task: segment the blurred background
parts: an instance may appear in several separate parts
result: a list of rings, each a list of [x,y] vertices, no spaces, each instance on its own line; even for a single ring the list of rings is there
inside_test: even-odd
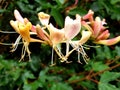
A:
[[[19,62],[21,55],[22,48],[22,44],[19,45],[16,51],[12,53],[10,52],[11,48],[11,45],[4,45],[0,44],[0,90],[41,90],[85,90],[119,90],[120,88],[120,43],[116,44],[117,45],[109,46],[99,45],[99,47],[91,47],[89,49],[85,49],[85,50],[90,59],[87,65],[81,57],[81,61],[83,64],[78,63],[77,60],[77,53],[75,52],[70,55],[69,60],[74,61],[71,63],[61,63],[57,55],[54,52],[54,60],[57,64],[54,66],[50,66],[51,56],[52,52],[52,48],[46,45],[37,43],[30,43],[30,44],[29,48],[32,53],[31,54],[32,61],[30,63],[27,59],[29,58],[26,54],[25,60],[21,62]],[[51,15],[50,22],[51,22],[58,28],[63,28],[64,26],[64,20],[66,16],[70,16],[70,17],[74,18],[76,14],[81,14],[79,15],[84,16],[90,9],[94,11],[94,17],[98,16],[102,19],[105,18],[107,23],[107,26],[110,32],[111,33],[110,38],[116,37],[116,36],[120,35],[120,0],[0,0],[0,31],[10,32],[14,32],[13,28],[10,26],[9,21],[11,20],[15,20],[13,12],[16,9],[20,12],[23,17],[26,17],[35,25],[41,22],[38,19],[37,13],[41,12],[42,11]],[[19,35],[16,33],[6,33],[0,32],[0,43],[4,43],[13,44]],[[62,48],[64,53],[64,51],[65,45],[63,44]],[[91,46],[93,45],[94,46],[94,44],[90,44]]]

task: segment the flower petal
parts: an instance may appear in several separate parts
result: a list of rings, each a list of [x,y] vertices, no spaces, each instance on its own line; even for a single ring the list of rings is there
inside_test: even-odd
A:
[[[97,37],[102,29],[102,23],[100,17],[96,17],[95,20],[94,24],[93,25],[94,37],[95,39]]]
[[[81,19],[80,14],[79,16],[77,13],[76,18],[75,20],[71,19],[68,15],[65,19],[65,29],[64,27],[65,35],[66,39],[70,40],[74,38],[80,31],[81,27]]]
[[[98,36],[96,40],[103,40],[107,39],[110,35],[109,30],[106,30],[104,31]]]
[[[18,10],[14,10],[14,15],[17,21],[22,22],[20,23],[24,23],[24,19],[23,18],[19,12]]]
[[[100,40],[93,43],[99,44],[108,45],[108,46],[113,45],[119,42],[120,42],[120,36],[110,39],[106,40]]]
[[[91,23],[93,21],[93,17],[94,13],[92,10],[89,10],[87,14],[85,16],[84,15],[82,19],[84,20],[88,20],[86,19],[90,20]]]
[[[32,26],[33,25],[29,22],[25,25],[21,23],[19,23],[19,27],[18,25],[20,34],[22,36],[25,41],[30,42],[30,30]]]
[[[11,19],[10,24],[18,34],[19,32],[20,34],[18,26],[18,21],[14,21],[12,20]]]
[[[90,31],[84,31],[83,29],[82,34],[82,36],[80,40],[79,41],[80,46],[81,45],[87,42],[90,37],[92,34]]]
[[[64,39],[64,31],[62,30],[60,30],[56,28],[51,24],[49,26],[48,24],[48,29],[50,33],[50,40],[51,40],[53,45],[55,45],[62,42]]]
[[[45,35],[41,27],[39,27],[41,26],[37,24],[36,27],[36,31],[39,38],[45,40],[45,41],[49,41],[48,37]]]
[[[51,16],[43,12],[39,12],[38,15],[39,20],[41,21],[42,25],[48,25],[50,17]]]

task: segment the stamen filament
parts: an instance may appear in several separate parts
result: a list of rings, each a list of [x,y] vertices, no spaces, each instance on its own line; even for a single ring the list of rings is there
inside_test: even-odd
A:
[[[0,33],[8,33],[12,34],[13,33],[18,33],[13,31],[8,32],[10,31],[4,31],[0,30]]]
[[[13,45],[13,50],[12,48],[11,52],[14,52],[17,48],[19,44],[21,37],[21,36],[20,34]]]
[[[51,62],[51,66],[55,65],[54,62],[53,55],[54,57],[54,49],[52,47],[52,51]]]

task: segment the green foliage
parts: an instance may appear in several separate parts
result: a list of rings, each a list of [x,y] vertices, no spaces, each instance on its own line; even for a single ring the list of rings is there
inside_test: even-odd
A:
[[[3,57],[0,54],[0,90],[54,90],[106,90],[119,90],[120,88],[120,70],[118,67],[120,66],[119,61],[120,63],[120,47],[118,46],[112,46],[110,47],[104,46],[97,48],[91,48],[91,52],[90,52],[86,50],[87,53],[90,58],[88,64],[80,64],[76,62],[77,60],[77,56],[75,52],[70,59],[75,59],[74,62],[68,64],[64,63],[57,63],[57,65],[53,67],[49,66],[51,59],[51,48],[47,46],[42,44],[43,45],[38,45],[39,47],[38,52],[37,50],[33,52],[32,53],[32,61],[30,62],[23,62],[25,61],[20,62],[13,60],[8,59],[10,58]],[[37,13],[41,11],[43,11],[51,15],[51,20],[55,26],[62,27],[64,26],[64,18],[68,15],[72,17],[75,16],[76,13],[81,15],[85,15],[89,9],[91,9],[95,11],[95,15],[97,16],[101,16],[103,18],[107,18],[107,22],[109,22],[111,28],[113,28],[118,31],[113,33],[119,34],[118,33],[119,29],[120,11],[120,5],[119,7],[120,0],[79,0],[78,4],[74,7],[74,1],[76,0],[9,0],[12,2],[9,2],[8,6],[5,10],[5,8],[0,9],[0,14],[2,15],[0,18],[0,30],[12,31],[11,26],[10,28],[9,21],[12,19],[14,19],[13,15],[13,11],[14,9],[18,9],[22,13],[23,17],[28,17],[33,24],[39,23],[38,19],[37,18]],[[59,60],[56,55],[54,55],[54,59],[55,61],[59,61]],[[36,42],[30,49],[36,48]],[[8,51],[8,50],[3,54],[7,54],[7,53],[11,55]],[[14,59],[15,59],[20,52],[17,53]],[[118,24],[117,28],[113,25],[115,25]],[[64,47],[63,45],[63,49],[64,51]]]
[[[105,56],[99,60],[98,59],[98,54],[103,53],[107,52],[105,51],[107,50],[101,51],[106,47],[101,48],[99,48],[99,53],[98,52],[98,47],[95,51],[97,52],[96,56],[94,56],[94,58],[90,60],[88,64],[84,65],[84,67],[77,63],[74,63],[66,64],[64,67],[60,65],[57,65],[52,67],[47,65],[47,66],[43,63],[41,61],[39,57],[34,55],[32,57],[32,61],[30,62],[21,62],[10,60],[4,60],[4,59],[1,55],[0,60],[0,88],[3,90],[5,90],[9,88],[9,90],[17,89],[24,90],[35,90],[39,89],[46,90],[62,90],[60,89],[69,90],[80,89],[84,90],[85,88],[91,90],[96,90],[96,86],[98,85],[98,89],[101,90],[111,90],[116,89],[114,90],[119,90],[119,82],[117,82],[117,78],[119,81],[120,75],[120,74],[118,70],[117,69],[118,72],[113,71],[115,72],[108,71],[114,68],[117,64],[119,67],[119,63],[117,63],[120,58],[120,57],[117,59],[116,60],[114,56],[118,56],[120,54],[116,51],[120,49],[120,47],[117,46],[115,50],[113,52],[109,53],[110,55],[114,54],[115,55],[111,58],[107,58],[109,57]],[[84,68],[79,69],[81,68],[77,66],[80,66]],[[94,83],[96,82],[100,82],[98,84]],[[107,47],[108,52],[110,49]],[[74,67],[70,67],[72,66],[76,66],[76,68]],[[95,79],[95,80],[92,79],[96,78]]]
[[[100,61],[92,63],[92,67],[94,71],[99,71],[104,70],[108,68],[109,68],[109,67]]]
[[[116,78],[120,78],[120,73],[116,72],[104,72],[101,76],[99,84],[99,90],[119,90],[120,88],[116,88],[118,87],[109,83],[111,81],[115,82],[114,81],[118,79]]]
[[[91,4],[91,8],[96,12],[102,13],[100,14],[103,15],[105,17],[109,15],[111,18],[111,19],[115,19],[120,20],[120,15],[119,17],[120,13],[119,11],[120,7],[119,5],[120,1],[120,0],[108,0],[110,1],[106,0],[96,0],[93,4],[92,6]]]

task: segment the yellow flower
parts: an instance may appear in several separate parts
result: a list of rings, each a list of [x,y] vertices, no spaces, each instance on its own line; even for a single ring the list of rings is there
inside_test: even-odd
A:
[[[23,19],[19,12],[16,10],[15,9],[14,13],[16,20],[16,21],[11,20],[10,23],[10,24],[15,30],[19,35],[19,36],[16,40],[16,41],[13,45],[13,49],[11,50],[12,52],[16,50],[20,40],[22,37],[23,46],[21,59],[20,60],[24,59],[25,53],[27,52],[30,60],[30,52],[28,47],[30,42],[41,42],[42,44],[43,41],[36,39],[30,37],[31,34],[34,34],[30,32],[30,31],[32,27],[31,21],[30,23],[26,18]]]

